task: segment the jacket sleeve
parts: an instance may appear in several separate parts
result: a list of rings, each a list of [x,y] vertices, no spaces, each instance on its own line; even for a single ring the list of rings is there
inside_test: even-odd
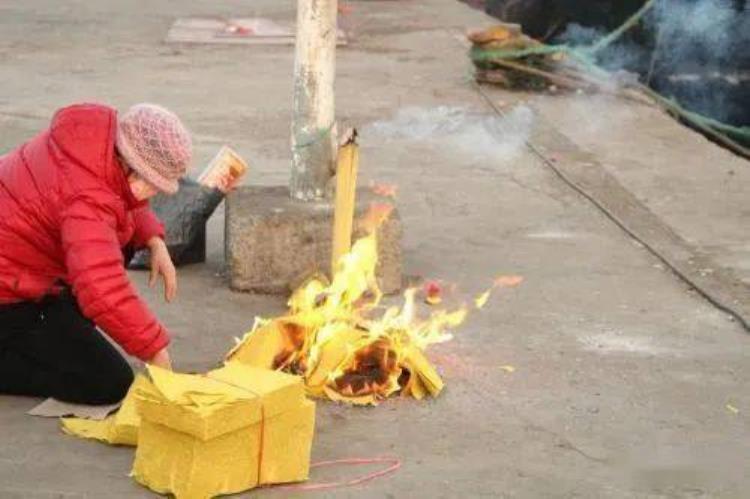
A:
[[[136,249],[144,248],[153,237],[159,237],[164,239],[165,235],[165,230],[163,225],[147,204],[146,205],[133,211],[133,215],[135,226],[135,231],[131,242]]]
[[[79,199],[71,204],[63,213],[61,223],[61,236],[67,269],[67,279],[85,316],[96,324],[128,353],[144,360],[149,360],[170,342],[168,333],[138,296],[125,271],[123,258],[116,232],[116,215],[106,207],[85,199]]]

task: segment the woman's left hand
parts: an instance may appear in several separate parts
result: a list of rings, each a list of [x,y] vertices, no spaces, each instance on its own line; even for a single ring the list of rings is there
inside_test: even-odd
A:
[[[151,255],[150,264],[151,272],[149,280],[149,286],[153,287],[156,283],[159,275],[161,275],[164,281],[164,287],[165,301],[172,302],[176,296],[177,292],[177,281],[176,270],[170,256],[165,242],[160,237],[154,237],[148,243]]]

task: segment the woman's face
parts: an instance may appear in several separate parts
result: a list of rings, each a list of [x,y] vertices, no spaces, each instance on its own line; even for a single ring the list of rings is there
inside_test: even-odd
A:
[[[131,172],[128,176],[128,182],[133,196],[139,201],[145,201],[153,197],[158,193],[158,189],[135,173]]]
[[[158,193],[158,189],[146,181],[131,168],[116,148],[115,153],[118,161],[124,169],[130,189],[137,201],[145,201],[153,197]]]

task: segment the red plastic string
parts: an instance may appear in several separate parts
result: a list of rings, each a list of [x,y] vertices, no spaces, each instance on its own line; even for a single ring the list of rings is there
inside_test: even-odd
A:
[[[277,487],[273,487],[276,490],[293,491],[317,491],[331,489],[341,487],[348,487],[357,485],[368,482],[395,472],[400,468],[402,463],[400,459],[392,457],[376,457],[374,458],[354,458],[323,461],[311,464],[311,469],[338,465],[362,465],[382,463],[389,463],[388,467],[347,481],[329,482],[302,484],[296,484]]]
[[[262,483],[262,473],[263,455],[265,436],[265,424],[266,420],[265,415],[265,409],[263,405],[261,405],[261,415],[259,441],[258,465],[257,472],[257,477],[258,483]]]

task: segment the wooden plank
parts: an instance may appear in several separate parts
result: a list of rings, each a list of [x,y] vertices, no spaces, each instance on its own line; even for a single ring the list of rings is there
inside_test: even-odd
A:
[[[332,276],[334,275],[340,258],[351,250],[354,217],[356,189],[359,157],[358,145],[356,141],[357,133],[354,129],[339,150],[336,177],[336,191],[334,217],[333,244],[331,267]]]

